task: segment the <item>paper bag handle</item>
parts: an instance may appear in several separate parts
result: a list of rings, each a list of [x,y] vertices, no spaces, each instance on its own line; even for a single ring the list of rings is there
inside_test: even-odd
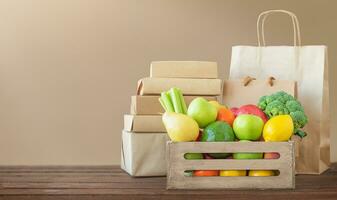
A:
[[[249,76],[246,76],[242,81],[242,82],[244,86],[244,87],[248,86],[248,84],[254,80],[255,80],[257,79]],[[274,77],[270,76],[267,80],[268,85],[271,87],[274,85],[274,80],[276,80]]]
[[[266,45],[265,40],[265,34],[264,27],[265,21],[269,15],[277,13],[284,13],[291,17],[292,19],[293,28],[294,40],[294,46],[301,46],[301,38],[300,33],[299,22],[297,16],[293,13],[289,11],[283,10],[267,10],[269,11],[265,11],[259,14],[257,22],[257,31],[258,45],[260,48],[261,44],[261,37],[262,39],[262,45],[264,46]],[[261,27],[261,32],[260,29],[260,25]]]

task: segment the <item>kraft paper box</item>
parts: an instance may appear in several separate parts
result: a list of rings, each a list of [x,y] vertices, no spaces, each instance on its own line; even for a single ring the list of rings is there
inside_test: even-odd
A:
[[[132,96],[131,99],[131,109],[130,111],[132,115],[160,115],[160,113],[164,113],[165,112],[158,100],[159,96]],[[185,101],[187,105],[188,106],[191,101],[198,96],[184,96]],[[213,96],[204,96],[202,97],[206,99],[209,101],[213,100],[217,100],[217,97]]]
[[[158,95],[162,93],[160,92],[166,91],[173,87],[181,88],[183,95],[210,96],[216,96],[222,94],[221,87],[221,79],[202,79],[172,78],[144,78],[138,81],[137,95]]]
[[[151,63],[150,76],[151,77],[174,78],[208,78],[213,79],[218,78],[218,73],[217,64],[216,62],[196,61],[156,61]]]
[[[124,130],[131,132],[142,132],[146,133],[151,132],[155,133],[157,132],[166,133],[166,130],[162,121],[162,116],[160,115],[124,115]]]
[[[121,159],[121,168],[125,171],[132,176],[166,176],[166,143],[169,139],[166,133],[136,133],[128,132],[124,130],[122,134]]]

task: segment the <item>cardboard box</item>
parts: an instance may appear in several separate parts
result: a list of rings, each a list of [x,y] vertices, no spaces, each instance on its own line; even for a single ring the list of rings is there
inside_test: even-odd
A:
[[[151,63],[150,77],[173,78],[208,78],[213,79],[218,78],[218,71],[217,64],[216,62],[196,61],[156,61]]]
[[[159,96],[132,96],[131,99],[131,106],[130,113],[133,115],[160,115],[160,113],[164,113],[165,112],[158,100]],[[188,106],[191,101],[198,96],[184,96],[185,101],[187,105]],[[217,100],[217,96],[204,96],[202,97],[210,101],[211,100]]]
[[[121,168],[125,171],[132,176],[166,176],[166,143],[169,139],[166,133],[135,133],[123,131],[122,135],[121,158]]]
[[[124,130],[131,132],[141,132],[145,133],[148,132],[154,133],[158,132],[162,133],[166,133],[166,130],[162,121],[162,119],[161,115],[124,115]]]
[[[173,87],[181,88],[183,95],[210,96],[217,96],[222,94],[221,87],[221,79],[198,79],[176,78],[144,78],[138,81],[137,95],[159,95],[161,92],[166,91]]]

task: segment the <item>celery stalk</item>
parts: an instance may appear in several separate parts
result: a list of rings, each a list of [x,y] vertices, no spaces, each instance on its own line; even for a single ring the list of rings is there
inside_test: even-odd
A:
[[[162,92],[161,95],[161,99],[166,109],[165,110],[169,112],[174,112],[174,107],[173,107],[171,99],[167,92]]]
[[[187,114],[187,107],[182,93],[180,89],[178,89],[179,95],[180,100],[183,112],[183,114]]]
[[[166,112],[167,110],[167,109],[161,97],[159,98],[158,99],[161,105],[164,109]]]
[[[175,112],[178,113],[183,113],[183,111],[180,99],[179,90],[176,88],[171,88],[169,92],[171,97],[172,102],[174,109]]]

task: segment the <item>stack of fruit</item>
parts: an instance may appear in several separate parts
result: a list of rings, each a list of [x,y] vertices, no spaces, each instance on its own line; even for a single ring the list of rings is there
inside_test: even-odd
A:
[[[294,133],[304,138],[305,134],[301,129],[307,122],[307,118],[301,105],[294,97],[282,91],[276,93],[268,96],[261,97],[257,105],[244,105],[238,108],[229,108],[216,102],[210,102],[203,98],[199,97],[194,99],[186,109],[186,106],[180,98],[181,94],[178,88],[172,88],[173,94],[168,98],[162,96],[159,100],[166,111],[162,117],[165,126],[170,139],[175,142],[188,142],[192,141],[209,142],[227,142],[231,141],[245,142],[262,141],[269,142],[288,141]],[[234,153],[185,153],[185,159],[275,159],[279,158],[279,153]],[[271,176],[276,175],[277,172],[270,170],[195,170],[186,172],[186,176]]]
[[[122,156],[121,167],[132,176],[162,176],[166,175],[166,162],[165,157],[167,136],[165,127],[162,122],[161,114],[165,112],[158,100],[159,96],[164,101],[171,101],[171,97],[184,102],[185,107],[174,107],[177,109],[186,109],[186,106],[194,99],[202,95],[204,99],[215,101],[221,93],[221,82],[217,77],[217,64],[213,62],[181,61],[161,61],[151,63],[151,76],[140,80],[138,86],[137,95],[131,97],[131,107],[130,114],[124,116],[124,128],[122,136]],[[183,90],[186,95],[182,95],[179,89],[174,88],[166,92],[161,92],[167,88],[179,87]],[[170,111],[173,111],[171,106],[166,108]]]

